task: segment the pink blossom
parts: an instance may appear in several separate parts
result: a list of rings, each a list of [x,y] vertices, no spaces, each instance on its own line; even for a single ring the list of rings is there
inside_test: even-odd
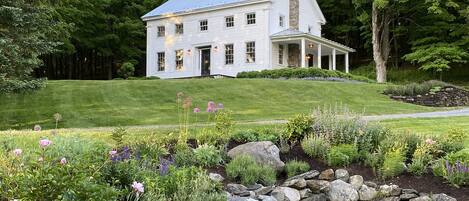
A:
[[[51,141],[47,139],[43,139],[39,141],[39,143],[40,147],[44,149],[52,144],[52,141]]]
[[[109,152],[109,155],[112,157],[117,154],[117,151],[113,150]]]
[[[141,183],[134,181],[132,185],[131,185],[134,191],[138,193],[143,193],[144,191],[144,185]]]
[[[425,142],[427,144],[432,145],[436,143],[436,141],[435,141],[430,138],[428,139],[426,139]]]
[[[62,158],[60,161],[60,164],[63,165],[67,164],[67,159],[66,158]]]
[[[41,126],[39,125],[35,125],[33,129],[35,131],[41,131]]]
[[[214,112],[215,112],[216,108],[215,102],[211,101],[209,101],[207,105],[207,112],[211,113]]]
[[[16,157],[20,157],[22,153],[22,149],[15,149],[14,151],[13,149],[13,153]]]
[[[195,113],[199,113],[200,112],[200,108],[196,107],[197,108],[194,108],[193,112]]]

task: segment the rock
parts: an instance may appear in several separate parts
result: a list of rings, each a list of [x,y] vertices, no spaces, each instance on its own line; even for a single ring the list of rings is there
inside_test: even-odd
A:
[[[358,192],[360,200],[366,201],[373,200],[377,195],[377,190],[376,192],[375,188],[369,187],[365,185],[362,185]]]
[[[224,179],[224,177],[219,174],[215,173],[209,173],[209,178],[213,181],[218,182],[222,182]]]
[[[414,189],[402,189],[402,194],[417,194],[418,196],[418,191],[417,191]],[[397,187],[399,186],[395,185],[390,186],[394,189],[399,188]]]
[[[339,201],[357,201],[359,198],[358,192],[352,187],[352,185],[345,182],[341,180],[336,180],[330,183],[330,190],[328,194],[330,199],[330,200]]]
[[[292,187],[298,189],[302,189],[306,187],[306,180],[302,178],[297,178],[299,179],[288,180],[282,184],[282,186],[287,187]]]
[[[343,182],[348,182],[349,180],[349,176],[350,178],[348,171],[344,169],[337,169],[335,172],[335,178],[338,179],[345,181]]]
[[[321,172],[319,176],[319,179],[322,180],[328,180],[330,181],[334,179],[334,171],[332,169],[328,169],[326,170]]]
[[[270,186],[268,187],[262,187],[256,190],[254,190],[255,194],[258,195],[266,195],[272,192],[274,188]]]
[[[271,196],[275,198],[278,201],[286,201],[286,197],[284,192],[276,189],[275,189],[271,192]]]
[[[272,194],[272,196],[279,200],[274,194],[278,193],[276,192],[282,192],[278,194],[282,194],[284,195],[284,199],[281,200],[295,201],[300,201],[301,197],[299,191],[295,189],[287,187],[278,187],[274,189],[271,194]]]
[[[320,194],[315,194],[307,198],[302,200],[303,201],[327,201],[328,199],[326,195],[322,193]]]
[[[290,180],[302,178],[306,180],[312,179],[316,177],[320,174],[317,170],[313,170],[309,171],[305,173],[298,175],[295,176],[288,179],[287,181]]]
[[[262,201],[277,201],[277,199],[272,196],[261,195],[257,197],[259,198],[258,199]]]
[[[419,197],[410,199],[410,201],[432,201],[432,199],[428,196],[421,196]]]
[[[442,193],[443,194],[436,194],[432,195],[431,199],[432,198],[435,201],[457,201],[456,199],[452,197]]]
[[[249,191],[253,191],[259,189],[263,187],[261,184],[255,184],[247,186],[247,190]]]
[[[398,197],[385,197],[387,198],[383,198],[378,201],[400,201],[400,198]]]
[[[372,187],[376,189],[377,187],[378,189],[378,185],[376,183],[369,181],[365,181],[364,184],[370,187]]]
[[[280,150],[276,145],[269,141],[263,141],[261,142],[252,142],[240,145],[232,149],[228,152],[228,156],[233,159],[234,158],[241,155],[246,155],[250,156],[260,164],[265,164],[269,165],[278,171],[281,171],[285,165],[280,159],[280,154],[279,156]]]
[[[390,196],[392,191],[392,187],[388,185],[381,185],[379,188],[379,194],[383,196]]]
[[[409,193],[404,193],[399,196],[400,200],[409,200],[413,198],[417,198],[418,196],[417,194]]]
[[[396,185],[391,185],[391,196],[399,196],[402,192],[402,188],[398,188],[400,187]],[[410,190],[407,192],[412,193],[418,194],[418,192],[413,189],[410,189],[414,191],[410,191]]]
[[[303,199],[309,197],[311,197],[313,194],[311,190],[307,188],[299,191],[300,195],[300,198]]]
[[[363,184],[364,182],[363,177],[359,175],[354,175],[349,178],[350,183],[353,187],[355,190],[359,190]],[[370,187],[372,187],[371,185]]]
[[[235,194],[233,195],[238,195],[248,192],[246,187],[244,185],[238,184],[227,184],[226,190],[230,193]]]
[[[229,196],[228,201],[256,201],[256,200],[252,198],[246,197],[232,196],[234,197],[230,197]]]
[[[314,193],[328,192],[330,189],[330,182],[325,180],[307,180],[306,183],[308,187]]]

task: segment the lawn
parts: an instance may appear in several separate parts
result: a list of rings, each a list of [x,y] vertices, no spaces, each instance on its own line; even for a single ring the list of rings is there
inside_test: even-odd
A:
[[[38,124],[47,129],[54,128],[53,114],[57,112],[63,115],[63,120],[58,126],[65,128],[80,128],[135,125],[168,124],[177,124],[176,93],[183,92],[193,99],[193,105],[205,110],[208,101],[212,100],[218,103],[223,103],[225,107],[233,112],[233,116],[236,121],[245,121],[279,119],[284,119],[299,113],[308,113],[313,108],[328,105],[344,104],[352,110],[369,114],[409,113],[433,111],[435,109],[393,101],[381,93],[385,85],[359,83],[321,82],[298,80],[239,79],[238,79],[190,79],[186,80],[138,80],[126,81],[122,80],[108,81],[49,81],[45,89],[31,94],[0,95],[0,129],[29,129]],[[203,112],[197,116],[198,122],[207,122],[207,114]]]

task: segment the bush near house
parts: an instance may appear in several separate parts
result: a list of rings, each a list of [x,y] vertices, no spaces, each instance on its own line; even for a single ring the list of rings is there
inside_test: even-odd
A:
[[[282,68],[284,69],[269,70],[245,72],[238,73],[237,78],[269,78],[273,79],[284,78],[290,79],[297,78],[335,78],[348,80],[352,80],[371,83],[375,81],[368,78],[341,72],[339,71],[334,71],[317,68]],[[335,79],[330,79],[333,80]]]

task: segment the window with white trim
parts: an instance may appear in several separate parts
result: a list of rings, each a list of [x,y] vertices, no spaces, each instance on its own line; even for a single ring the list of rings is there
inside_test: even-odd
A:
[[[256,13],[249,13],[247,14],[246,15],[246,22],[248,25],[255,24],[256,24]]]
[[[165,26],[158,26],[157,29],[157,36],[160,37],[164,37],[165,35]]]
[[[249,63],[254,63],[255,61],[255,42],[247,42],[246,45],[246,62]]]
[[[278,57],[279,55],[278,60],[279,58],[278,62],[279,64],[283,64],[284,56],[284,45],[279,44],[279,50]]]
[[[157,55],[158,66],[158,70],[159,72],[164,71],[165,71],[165,52],[158,52]]]
[[[208,29],[208,20],[201,20],[200,23],[200,31],[207,31]]]
[[[279,17],[279,25],[280,27],[284,27],[285,25],[285,16],[281,15]]]
[[[234,62],[234,45],[232,44],[226,44],[225,47],[225,64],[228,65],[233,64]]]
[[[179,23],[181,24],[175,24],[175,33],[178,35],[182,35],[184,32],[184,27],[183,23]]]
[[[234,27],[234,16],[229,16],[225,17],[225,27],[227,28]]]
[[[180,49],[182,50],[176,50],[176,70],[179,71],[183,69],[183,62],[184,50]]]

